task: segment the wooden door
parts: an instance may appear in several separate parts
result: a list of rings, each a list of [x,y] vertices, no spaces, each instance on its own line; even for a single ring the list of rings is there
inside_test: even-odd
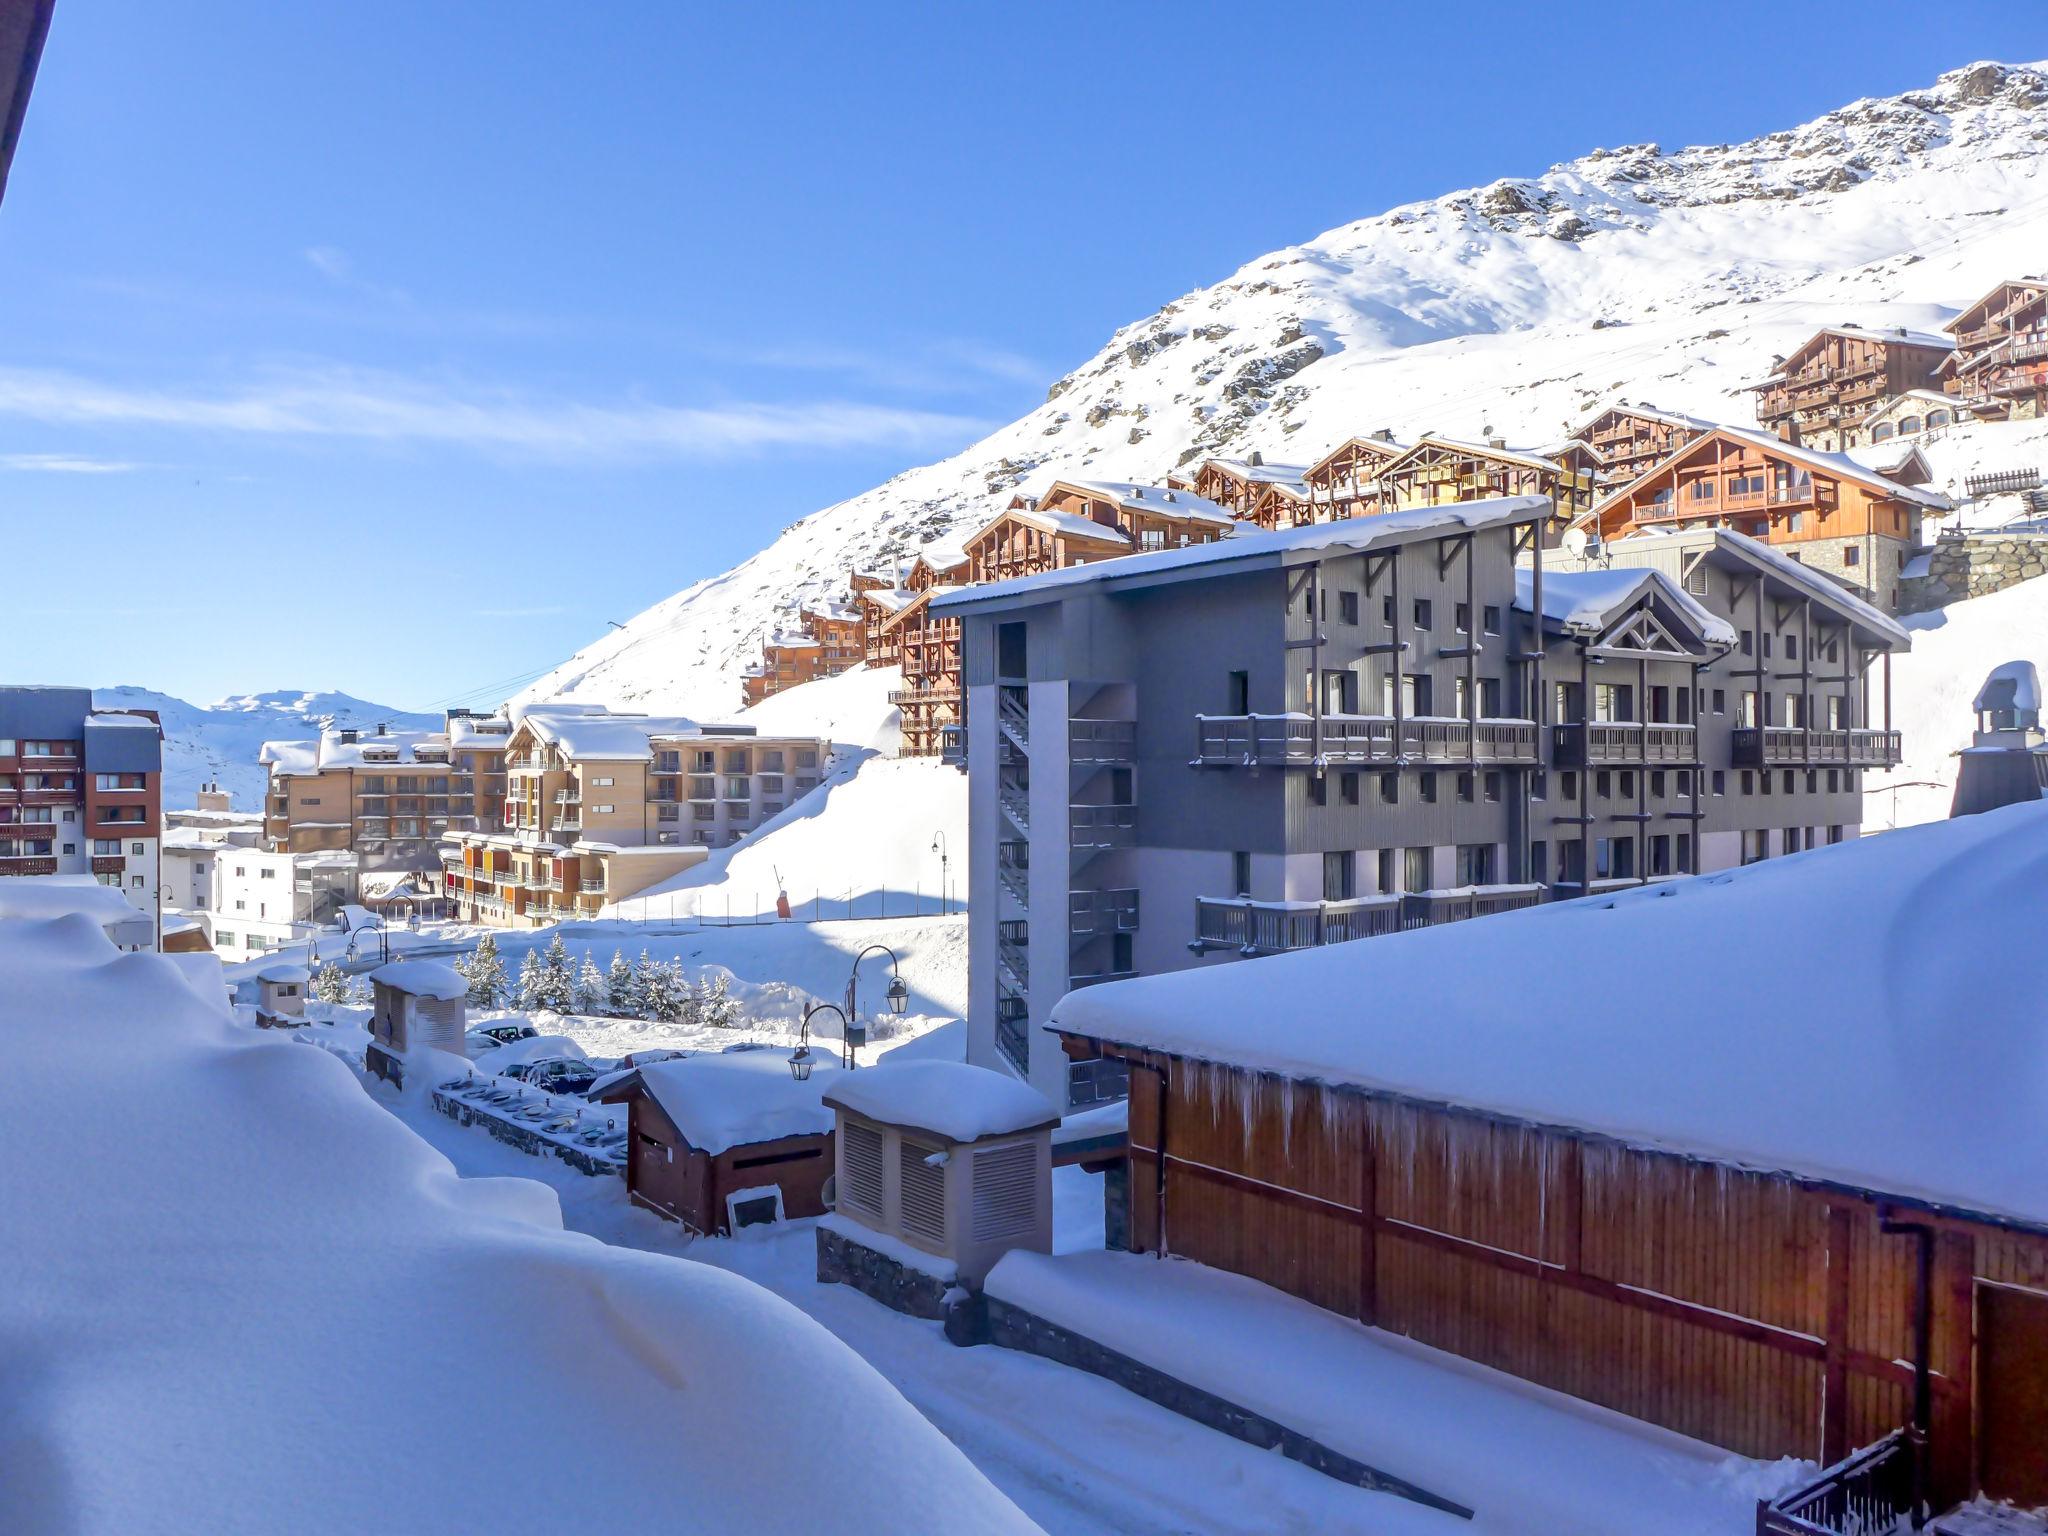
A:
[[[1163,1252],[1161,1181],[1164,1175],[1163,1117],[1164,1075],[1160,1069],[1132,1061],[1129,1076],[1128,1139],[1131,1151],[1129,1187],[1130,1209],[1130,1246],[1133,1252]]]
[[[1980,1283],[1977,1307],[1978,1444],[1980,1481],[1984,1493],[2029,1508],[2048,1504],[2048,1295]]]

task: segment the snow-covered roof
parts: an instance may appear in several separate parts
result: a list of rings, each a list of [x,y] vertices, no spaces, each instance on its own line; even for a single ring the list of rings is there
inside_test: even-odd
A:
[[[343,731],[332,729],[323,732],[319,746],[319,762],[322,769],[411,765],[431,761],[445,761],[450,742],[446,732],[398,731],[353,733],[355,740],[347,740]]]
[[[1469,441],[1434,433],[1421,437],[1402,458],[1433,448],[1442,448],[1506,462],[1520,463],[1533,468],[1556,470],[1558,466],[1553,458],[1546,457],[1538,450],[1500,446]],[[1389,464],[1390,471],[1398,465]]]
[[[750,1050],[697,1055],[647,1064],[607,1085],[607,1099],[629,1090],[635,1077],[693,1147],[714,1157],[735,1147],[799,1136],[828,1134],[833,1129],[834,1117],[823,1101],[825,1091],[848,1076],[836,1063],[816,1053],[809,1079],[797,1082],[790,1069],[788,1054],[780,1050]]]
[[[1204,461],[1204,467],[1212,466],[1234,477],[1251,483],[1270,484],[1301,494],[1305,489],[1305,477],[1311,465],[1266,462],[1254,463],[1247,459],[1229,458],[1213,458]]]
[[[858,600],[871,604],[889,614],[898,613],[921,595],[901,587],[879,589],[867,589],[858,594]]]
[[[1874,490],[1936,510],[1951,511],[1953,504],[1945,495],[1893,481],[1844,453],[1827,452],[1790,443],[1762,430],[1724,425],[1715,429],[1714,436],[1749,445],[1765,455],[1818,470],[1834,478],[1847,479]],[[1645,471],[1645,473],[1594,508],[1589,518],[1628,497],[1638,484],[1662,473],[1677,460],[1701,450],[1707,439],[1697,439]]]
[[[942,1060],[887,1061],[861,1072],[841,1074],[824,1093],[824,1103],[882,1124],[923,1130],[951,1142],[967,1143],[991,1136],[1013,1134],[1058,1124],[1060,1116],[1055,1106],[1033,1087],[1006,1074],[962,1062]]]
[[[1738,640],[1734,627],[1708,609],[1663,571],[1648,567],[1620,566],[1573,571],[1545,570],[1543,585],[1543,616],[1547,622],[1562,629],[1594,635],[1608,628],[1615,615],[1651,593],[1685,617],[1707,643],[1730,647]],[[1518,568],[1516,606],[1531,612],[1534,598],[1533,571]]]
[[[1139,1047],[1401,1095],[2048,1226],[2048,1068],[2044,1068],[2038,1000],[2048,993],[2048,949],[2036,937],[2048,917],[2048,805],[2038,802],[1872,836],[1735,870],[1430,929],[1076,990],[1053,1007],[1052,1027]],[[1593,959],[1612,974],[1683,978],[1660,989],[1585,985]],[[1854,911],[1856,921],[1826,925],[1826,963],[1816,963],[1817,914]],[[1370,996],[1369,1009],[1340,1000]]]
[[[1163,486],[1138,483],[1061,477],[1048,488],[1069,487],[1093,497],[1113,502],[1123,509],[1162,517],[1228,525],[1238,521],[1234,513],[1216,503],[1191,492]]]
[[[527,711],[521,725],[574,759],[621,760],[651,760],[651,740],[656,737],[671,738],[696,736],[702,732],[698,722],[686,717],[557,710],[541,708]]]
[[[490,716],[450,717],[447,723],[447,732],[451,747],[476,750],[502,750],[509,739],[512,723],[507,715]]]
[[[739,1274],[566,1233],[555,1192],[531,1178],[464,1178],[332,1056],[231,1027],[216,957],[120,956],[87,922],[0,923],[0,1038],[7,1040],[7,1090],[25,1105],[62,1106],[89,1083],[94,1133],[54,1135],[50,1113],[11,1114],[0,1127],[0,1229],[8,1233],[0,1337],[42,1339],[32,1380],[10,1373],[10,1405],[34,1416],[35,1460],[52,1475],[9,1478],[6,1527],[139,1531],[628,1530],[664,1521],[696,1530],[883,1532],[913,1524],[933,1530],[1020,1533],[1037,1529],[869,1364],[793,1307]],[[548,1470],[516,1479],[508,1453]],[[820,1446],[859,1446],[858,1455],[811,1455]]]
[[[2023,276],[2018,278],[2002,279],[1974,300],[1960,309],[1954,318],[1944,329],[1951,332],[1958,330],[1968,318],[1985,305],[1998,297],[2009,287],[2048,288],[2048,278],[2037,276]]]
[[[1888,478],[1894,478],[1917,466],[1922,475],[1931,475],[1931,466],[1916,441],[1909,438],[1853,447],[1843,450],[1847,456]]]
[[[119,888],[103,885],[89,875],[61,874],[36,876],[12,876],[0,880],[0,918],[49,919],[73,915],[84,916],[104,929],[131,929],[133,925],[151,926],[152,919],[129,901]]]
[[[258,762],[286,775],[310,775],[319,772],[319,742],[315,740],[274,740],[262,742],[258,752]]]
[[[1120,530],[1079,514],[1036,507],[1014,507],[998,516],[1012,518],[1043,530],[1061,535],[1124,548],[1130,547],[1131,540]]]
[[[1760,563],[1769,566],[1778,578],[1824,601],[1846,610],[1861,624],[1887,639],[1898,649],[1910,648],[1910,635],[1897,621],[1849,591],[1840,583],[1781,552],[1773,546],[1730,529],[1717,529],[1716,534],[1730,546]]]
[[[1362,551],[1407,540],[1548,517],[1552,506],[1548,497],[1522,496],[1493,498],[1261,532],[1240,524],[1231,537],[1204,544],[1148,552],[969,587],[932,605],[948,612],[1082,583],[1204,576],[1211,573],[1204,567],[1237,565],[1249,568],[1293,563],[1293,557]]]
[[[1851,325],[1823,326],[1797,346],[1788,356],[1788,361],[1804,354],[1824,337],[1833,336],[1897,345],[1937,349],[1946,352],[1954,349],[1954,337],[1944,334],[1916,331],[1905,328],[1875,329]],[[1770,376],[1772,382],[1784,376],[1782,368]]]
[[[288,962],[279,962],[262,967],[256,973],[256,979],[260,982],[275,985],[302,985],[310,981],[311,975],[305,966]]]
[[[1702,433],[1714,430],[1718,423],[1684,413],[1664,410],[1647,403],[1630,402],[1616,399],[1605,404],[1585,418],[1571,435],[1577,439],[1589,431],[1601,418],[1610,413],[1618,413],[1654,421],[1684,430]]]
[[[1978,712],[2009,709],[2038,711],[2042,707],[2040,678],[2033,661],[2021,659],[2002,663],[1992,669],[1973,701],[1972,710]]]
[[[466,997],[469,989],[468,982],[449,965],[431,960],[400,960],[383,965],[370,973],[370,979],[374,984],[412,995],[446,1001]]]

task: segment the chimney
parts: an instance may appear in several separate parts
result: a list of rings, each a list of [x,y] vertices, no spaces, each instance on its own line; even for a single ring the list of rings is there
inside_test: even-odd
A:
[[[1249,454],[1247,462],[1253,467],[1263,467],[1263,459],[1262,454],[1259,450],[1254,450]]]
[[[375,731],[376,736],[381,737],[388,735],[388,728],[387,723],[379,721],[376,726]]]
[[[1382,427],[1373,432],[1372,436],[1374,440],[1384,442],[1393,442],[1393,434],[1390,428]]]
[[[354,728],[342,728],[337,735],[341,745],[355,744],[359,738],[359,731]]]
[[[1494,437],[1489,437],[1487,441],[1490,448],[1497,450],[1505,450],[1507,445],[1505,438],[1496,436]]]
[[[1176,501],[1176,496],[1173,491],[1168,490],[1163,493],[1163,500],[1169,503]]]

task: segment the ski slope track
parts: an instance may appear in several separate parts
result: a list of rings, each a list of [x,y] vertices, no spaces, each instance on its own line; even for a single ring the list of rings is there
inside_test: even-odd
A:
[[[1060,473],[1156,481],[1171,467],[1215,452],[1309,461],[1350,435],[1384,427],[1543,443],[1616,396],[1745,424],[1754,420],[1746,387],[1817,326],[1844,322],[1934,329],[2000,278],[2041,269],[2048,242],[2048,65],[1976,64],[1902,96],[1859,100],[1804,125],[1740,144],[1665,150],[1650,143],[1598,150],[1532,178],[1514,178],[1393,209],[1271,253],[1119,330],[1101,351],[1052,385],[1042,406],[950,459],[916,469],[795,523],[759,554],[652,607],[531,685],[524,695],[654,704],[712,718],[737,708],[740,670],[801,601],[842,590],[849,569],[905,560],[926,544],[964,537],[1021,489],[1035,490]]]

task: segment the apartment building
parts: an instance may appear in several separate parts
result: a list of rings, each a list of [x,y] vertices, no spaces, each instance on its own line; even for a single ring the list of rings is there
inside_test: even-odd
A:
[[[91,875],[99,884],[119,888],[138,909],[155,917],[160,905],[162,731],[154,712],[98,709],[89,689],[64,687],[0,686],[0,875]]]
[[[1897,735],[1868,724],[1876,659],[1906,645],[1904,632],[1835,583],[1734,534],[1706,534],[1699,557],[1675,574],[1650,564],[1561,572],[1543,546],[1549,496],[1503,498],[1326,523],[968,588],[940,601],[963,622],[972,839],[969,1059],[1019,1073],[1063,1104],[1115,1089],[1088,1063],[1071,1064],[1036,1031],[1060,995],[1100,981],[1361,938],[1722,867],[1858,834],[1862,769],[1897,762]]]
[[[337,928],[345,908],[357,899],[358,857],[350,851],[298,852],[220,845],[197,861],[208,866],[208,888],[194,888],[195,904],[184,911],[207,927],[213,949],[229,964],[306,940],[316,930]]]
[[[1379,508],[1375,484],[1378,472],[1413,446],[1395,439],[1390,429],[1381,429],[1370,435],[1351,437],[1303,471],[1303,479],[1312,508],[1304,522],[1361,516]]]
[[[1722,426],[1695,440],[1599,504],[1581,525],[1608,543],[1638,534],[1701,527],[1727,527],[1781,549],[1802,562],[1860,588],[1887,612],[1895,606],[1900,570],[1920,549],[1924,516],[1947,512],[1952,504],[1942,494],[1894,478],[1847,455],[1804,448],[1758,432]],[[1909,460],[1898,465],[1906,479],[1914,478]]]
[[[2048,278],[2032,277],[2004,281],[1961,311],[1945,328],[1954,338],[1954,352],[1936,372],[1940,388],[1956,400],[1978,402],[1989,415],[2018,419],[2048,415]]]
[[[862,607],[854,601],[818,600],[802,605],[797,629],[778,629],[762,642],[762,660],[742,672],[744,704],[749,707],[784,690],[818,678],[837,675],[862,662],[866,656],[865,615]]]
[[[312,740],[279,740],[263,743],[258,758],[270,771],[264,806],[266,842],[282,852],[353,852],[365,871],[396,869],[430,871],[440,868],[438,844],[446,834],[498,823],[507,786],[504,759],[512,723],[505,717],[450,711],[440,732],[393,731],[381,725],[371,729],[331,728]]]
[[[1608,492],[1626,485],[1694,439],[1714,430],[1715,423],[1680,413],[1664,411],[1647,404],[1617,401],[1580,424],[1570,435],[1593,449],[1599,456],[1598,489]]]
[[[1307,464],[1267,463],[1256,450],[1243,458],[1213,458],[1202,461],[1186,485],[1194,494],[1231,512],[1238,519],[1266,527],[1292,525],[1291,512],[1301,508],[1304,521],[1308,504]],[[1170,487],[1177,477],[1169,476]]]
[[[855,578],[855,599],[865,619],[864,652],[870,666],[900,666],[903,685],[890,693],[890,702],[899,708],[901,751],[906,756],[936,755],[959,720],[958,622],[933,615],[929,602],[968,579],[968,561],[961,551],[942,546],[917,556],[889,586],[876,577]]]
[[[689,719],[616,713],[594,706],[553,705],[523,713],[512,732],[506,758],[510,785],[499,829],[451,832],[444,848],[444,887],[461,918],[525,927],[596,913],[607,903],[629,897],[704,860],[713,848],[732,845],[820,783],[830,744],[814,738],[763,737],[747,726],[703,726]]]
[[[1399,455],[1377,467],[1371,480],[1351,498],[1359,514],[1448,505],[1505,496],[1538,495],[1555,498],[1559,518],[1568,518],[1589,509],[1597,498],[1597,463],[1586,460],[1575,441],[1533,449],[1512,449],[1499,437],[1478,444],[1428,433]]]
[[[1786,357],[1776,360],[1772,374],[1753,388],[1758,425],[1783,440],[1823,451],[1838,451],[1853,444],[1861,421],[1880,403],[1908,390],[1931,387],[1953,347],[1949,337],[1899,328],[1879,331],[1845,325],[1821,329]]]

